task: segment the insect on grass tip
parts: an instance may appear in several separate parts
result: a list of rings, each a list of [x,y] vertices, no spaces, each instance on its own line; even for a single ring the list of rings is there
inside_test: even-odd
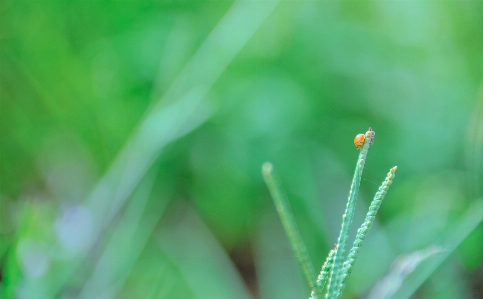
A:
[[[365,135],[363,134],[358,134],[354,139],[354,144],[357,148],[358,149],[360,150],[362,147],[364,143],[365,139]]]

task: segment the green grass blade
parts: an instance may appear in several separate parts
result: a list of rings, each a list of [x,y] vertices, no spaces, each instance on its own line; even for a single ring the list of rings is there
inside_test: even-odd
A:
[[[85,202],[85,206],[92,214],[93,227],[89,247],[95,246],[95,242],[103,238],[103,230],[128,200],[137,186],[165,146],[195,129],[206,121],[213,113],[211,106],[205,101],[206,95],[232,61],[269,16],[280,0],[247,2],[239,0],[233,3],[226,13],[189,60],[164,94],[152,107],[127,139],[125,144],[103,176],[96,184]],[[58,297],[65,285],[76,276],[77,272],[85,266],[88,257],[86,251],[83,255],[71,260],[58,272],[65,272],[60,280],[55,282],[56,289],[50,297]],[[251,18],[247,23],[247,16]]]
[[[107,299],[114,298],[130,274],[133,267],[141,255],[166,207],[169,201],[169,198],[161,200],[152,198],[152,189],[155,182],[156,172],[152,171],[143,180],[138,186],[127,206],[125,212],[121,215],[118,223],[103,251],[93,267],[93,271],[80,290],[77,299],[86,299],[100,297]],[[149,211],[157,210],[156,217],[149,213]]]
[[[342,267],[348,236],[354,213],[362,174],[367,154],[370,146],[372,142],[369,141],[375,132],[369,130],[366,134],[366,140],[362,148],[358,158],[354,175],[345,212],[342,218],[342,224],[336,248],[336,252],[334,260],[334,266],[331,274],[329,278],[329,287],[326,298],[333,299],[337,298],[339,291]]]
[[[321,298],[323,297],[323,291],[326,285],[333,266],[335,251],[335,249],[332,249],[323,265],[316,282],[316,285],[312,292],[310,299]]]
[[[427,261],[419,267],[406,279],[404,284],[392,298],[393,299],[409,299],[416,291],[443,263],[479,224],[483,222],[483,199],[480,199],[470,206],[461,218],[460,222],[454,225],[449,233],[447,238],[443,245],[444,250],[440,252],[437,256]]]
[[[315,287],[316,279],[316,273],[308,255],[306,248],[299,233],[285,193],[273,173],[273,167],[271,163],[265,162],[262,167],[262,173],[282,223],[296,257],[309,284],[312,289]]]
[[[384,277],[373,287],[368,296],[367,299],[389,299],[399,290],[407,276],[411,274],[421,263],[427,259],[432,257],[437,254],[441,253],[444,249],[441,247],[436,245],[432,245],[424,249],[415,251],[408,254],[397,257],[393,264],[389,273]]]
[[[368,232],[371,227],[375,217],[385,196],[390,185],[391,185],[397,169],[397,165],[390,170],[381,186],[379,188],[370,206],[367,214],[365,220],[360,228],[358,229],[356,237],[353,243],[353,246],[350,251],[346,261],[344,262],[342,270],[342,274],[340,289],[338,297],[340,297],[344,288],[345,288],[346,282],[352,270],[352,268],[357,258],[359,251]]]

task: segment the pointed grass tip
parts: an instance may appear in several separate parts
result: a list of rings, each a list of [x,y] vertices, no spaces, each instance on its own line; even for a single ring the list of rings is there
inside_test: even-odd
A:
[[[370,144],[371,145],[372,145],[374,141],[375,133],[372,129],[373,128],[369,127],[367,132],[366,132],[365,136],[368,140]]]
[[[273,165],[269,162],[265,162],[264,164],[263,162],[262,169],[262,174],[264,175],[268,175],[272,173],[273,169]]]

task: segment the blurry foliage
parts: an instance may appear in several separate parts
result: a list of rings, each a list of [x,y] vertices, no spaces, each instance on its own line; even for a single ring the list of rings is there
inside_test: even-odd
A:
[[[81,297],[85,288],[104,291],[105,298],[247,298],[249,294],[241,279],[243,275],[250,291],[261,298],[303,298],[309,289],[302,283],[259,172],[261,163],[272,160],[283,178],[301,233],[315,262],[320,265],[335,240],[357,153],[352,143],[353,137],[371,126],[377,133],[361,186],[359,210],[364,211],[388,167],[399,165],[398,178],[381,209],[379,218],[349,281],[346,298],[365,292],[387,272],[394,257],[446,240],[448,232],[459,220],[472,202],[482,200],[483,140],[483,3],[476,1],[362,1],[287,1],[235,2],[226,1],[74,2],[49,0],[40,2],[4,0],[0,6],[0,252],[3,268],[3,298],[28,298]],[[152,165],[134,193],[112,218],[98,219],[84,210],[87,199],[152,110],[178,102],[197,82],[210,88],[201,101],[212,109],[211,117],[185,136],[179,135],[146,163]],[[420,298],[435,298],[442,284],[456,298],[483,298],[483,292],[455,278],[480,274],[482,241],[480,224],[458,251],[459,258],[451,258],[419,292]],[[189,63],[220,20],[233,21],[209,59],[194,66]],[[107,260],[107,279],[88,285],[104,252]],[[90,245],[90,224],[111,219]],[[195,119],[203,110],[198,108],[187,119]],[[360,211],[356,223],[365,216]],[[226,69],[218,64],[226,60]]]

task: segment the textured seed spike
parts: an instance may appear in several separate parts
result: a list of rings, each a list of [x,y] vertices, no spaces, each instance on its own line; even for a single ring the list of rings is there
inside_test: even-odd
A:
[[[395,173],[397,169],[397,165],[390,170],[381,186],[375,196],[370,206],[364,222],[361,227],[358,231],[352,247],[347,258],[347,261],[344,263],[342,271],[342,277],[339,291],[337,297],[338,298],[340,297],[345,286],[347,279],[351,272],[359,251],[360,247],[361,247],[369,229],[372,226],[373,220],[379,209],[382,201],[385,195],[395,176]]]
[[[366,137],[369,141],[372,146],[374,140],[375,134],[375,132],[371,129],[373,128],[369,127],[367,132],[366,133]]]
[[[349,194],[349,197],[344,215],[340,233],[338,239],[338,246],[335,253],[333,270],[332,271],[329,278],[329,288],[326,297],[331,299],[337,297],[341,283],[342,275],[342,270],[348,237],[354,213],[362,174],[366,158],[369,148],[372,142],[374,132],[371,130],[365,133],[365,140],[358,158]]]
[[[312,291],[311,295],[312,296],[308,299],[323,298],[323,290],[327,283],[328,278],[332,270],[334,259],[335,251],[337,250],[333,249],[332,249],[326,259],[324,263],[317,279],[316,286]],[[335,247],[337,246],[336,244]]]

